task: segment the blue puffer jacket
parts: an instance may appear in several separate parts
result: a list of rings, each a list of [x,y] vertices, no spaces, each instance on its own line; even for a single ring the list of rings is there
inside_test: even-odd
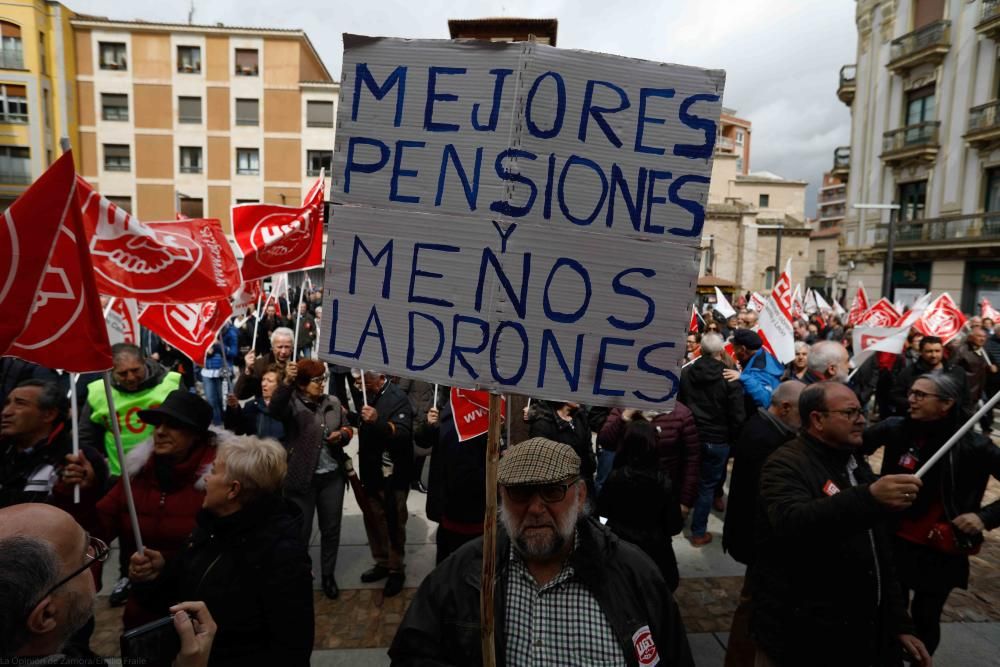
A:
[[[219,337],[222,343],[217,342],[212,345],[206,358],[204,368],[209,369],[220,369],[224,366],[222,350],[224,344],[225,352],[225,362],[226,367],[231,367],[239,354],[238,334],[236,329],[230,322],[224,325]]]
[[[756,407],[769,408],[771,401],[771,396],[774,390],[780,383],[784,368],[772,355],[763,348],[755,352],[745,365],[740,377],[747,398],[753,402],[753,406],[747,406],[746,414],[751,415],[756,412]]]

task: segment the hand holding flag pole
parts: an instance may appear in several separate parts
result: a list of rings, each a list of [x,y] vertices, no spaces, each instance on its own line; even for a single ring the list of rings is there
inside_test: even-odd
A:
[[[299,331],[300,331],[301,316],[300,312],[305,288],[304,284],[300,286],[299,293],[298,304],[296,310],[296,320],[293,344],[293,353],[292,360],[293,362],[297,361]]]
[[[932,467],[977,423],[980,419],[991,411],[1000,399],[1000,391],[991,397],[970,419],[949,438],[931,458],[927,460],[915,474],[918,477],[923,477],[931,467]]]
[[[126,460],[121,438],[120,426],[117,417],[111,383],[110,371],[105,371],[102,376],[106,398],[112,417],[110,421],[118,457],[121,464],[121,481],[124,491],[131,524],[133,530],[137,551],[140,555],[144,555],[144,548],[141,536],[134,500],[130,483],[130,476],[125,462]]]

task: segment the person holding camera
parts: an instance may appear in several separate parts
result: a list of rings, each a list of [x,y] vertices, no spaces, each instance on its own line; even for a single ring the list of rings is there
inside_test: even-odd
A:
[[[343,450],[353,436],[353,429],[346,424],[346,412],[338,398],[324,393],[328,378],[325,363],[310,359],[305,359],[290,367],[290,372],[275,391],[269,407],[271,416],[281,421],[285,434],[283,442],[288,451],[288,474],[285,480],[285,495],[301,509],[303,516],[303,540],[309,545],[312,531],[314,513],[318,512],[321,537],[321,570],[323,591],[328,598],[337,599],[340,591],[334,577],[339,547],[343,505],[347,475],[345,464],[349,457]]]
[[[909,594],[909,610],[915,624],[917,634],[932,655],[940,641],[940,618],[951,589],[969,587],[969,555],[977,553],[983,541],[983,532],[1000,526],[1000,500],[981,506],[990,476],[1000,479],[1000,449],[983,436],[969,430],[949,452],[924,475],[923,484],[911,506],[896,517],[892,527],[894,561],[903,587]],[[871,451],[884,445],[882,474],[914,474],[964,423],[962,386],[951,376],[940,371],[919,376],[908,390],[909,415],[889,418],[869,428],[864,434],[866,447]]]

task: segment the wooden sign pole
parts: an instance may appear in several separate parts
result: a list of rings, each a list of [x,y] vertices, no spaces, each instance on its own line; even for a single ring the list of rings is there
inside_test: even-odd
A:
[[[484,520],[483,559],[480,597],[482,660],[483,667],[495,667],[494,614],[494,603],[496,564],[497,480],[497,471],[501,430],[501,395],[492,392],[489,397],[489,425],[486,456],[486,475],[485,484],[486,504]]]

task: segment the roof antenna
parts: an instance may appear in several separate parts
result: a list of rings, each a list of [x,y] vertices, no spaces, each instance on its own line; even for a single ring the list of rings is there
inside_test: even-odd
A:
[[[188,15],[188,24],[191,25],[193,24],[193,17],[195,12],[194,1],[195,0],[191,0]]]

